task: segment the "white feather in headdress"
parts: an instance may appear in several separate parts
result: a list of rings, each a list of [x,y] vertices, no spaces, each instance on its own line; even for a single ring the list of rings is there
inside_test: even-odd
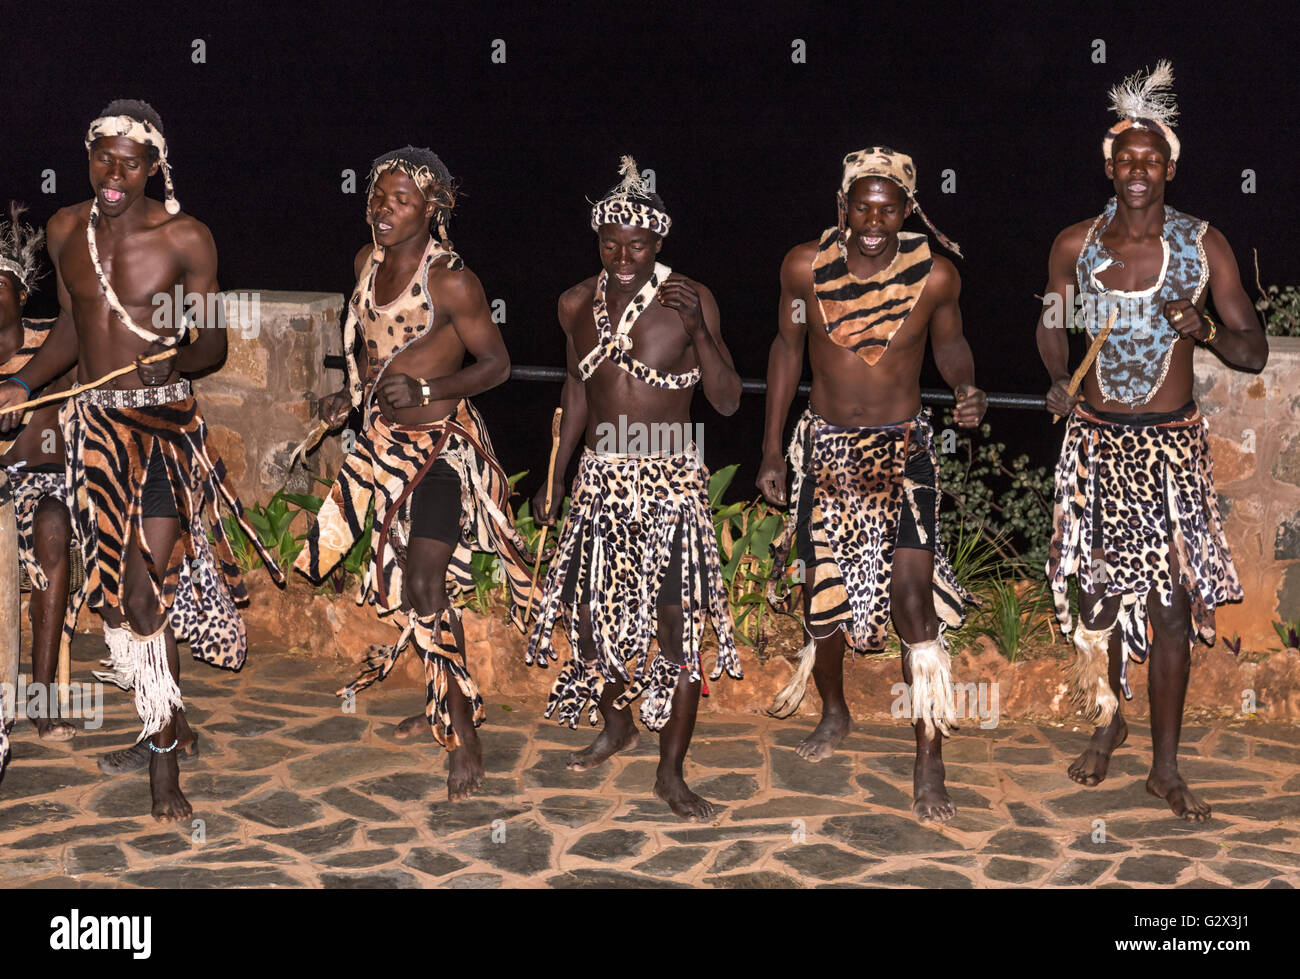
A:
[[[635,159],[629,155],[622,155],[620,162],[619,175],[623,178],[620,184],[615,187],[609,196],[627,196],[646,197],[650,192],[640,174]]]
[[[1148,74],[1137,72],[1127,77],[1120,84],[1110,88],[1111,109],[1122,119],[1144,118],[1154,120],[1170,127],[1179,114],[1172,89],[1173,77],[1172,64],[1168,59],[1158,61],[1154,70]]]
[[[10,220],[6,222],[0,221],[0,271],[9,271],[15,275],[24,289],[31,292],[38,277],[38,256],[45,239],[45,230],[22,224],[20,219],[27,209],[16,202],[10,202]]]

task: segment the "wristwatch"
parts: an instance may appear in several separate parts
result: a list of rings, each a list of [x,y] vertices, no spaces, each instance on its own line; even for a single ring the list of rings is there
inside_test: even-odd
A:
[[[421,406],[427,406],[431,400],[431,390],[427,380],[420,378],[419,381],[422,399],[420,403]]]

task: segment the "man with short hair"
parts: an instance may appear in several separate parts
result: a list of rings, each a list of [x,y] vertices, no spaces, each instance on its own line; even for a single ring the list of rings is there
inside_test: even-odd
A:
[[[284,578],[245,522],[220,460],[210,454],[205,426],[186,375],[210,370],[223,362],[228,344],[222,322],[210,322],[205,311],[217,307],[216,249],[206,225],[181,212],[174,195],[162,121],[148,103],[122,99],[109,104],[90,125],[85,138],[93,198],[57,211],[46,231],[57,279],[61,313],[40,351],[11,380],[0,385],[0,414],[7,429],[19,420],[8,408],[76,363],[81,384],[133,363],[136,370],[68,399],[60,413],[66,444],[68,490],[86,565],[88,601],[103,614],[111,671],[96,675],[135,692],[136,708],[144,724],[139,744],[99,759],[104,772],[137,770],[147,758],[154,817],[161,822],[187,818],[192,811],[179,786],[177,752],[196,752],[197,738],[184,719],[176,638],[186,638],[196,659],[238,670],[247,654],[244,627],[236,607],[248,598],[218,512],[218,500],[226,503],[278,582]],[[186,331],[179,322],[158,327],[158,302],[176,287],[203,300],[191,308],[197,326]],[[161,168],[165,180],[165,204],[146,197],[146,183]]]
[[[956,424],[977,427],[985,412],[986,396],[974,384],[972,354],[962,332],[959,276],[949,260],[932,254],[925,234],[901,232],[904,219],[915,211],[945,247],[960,255],[958,248],[931,225],[915,199],[916,173],[911,157],[880,145],[846,155],[838,197],[839,225],[789,251],[782,266],[778,332],[770,351],[763,457],[757,484],[770,503],[785,505],[787,469],[780,442],[808,348],[814,376],[810,401],[789,442],[793,499],[784,535],[777,544],[770,595],[776,608],[789,609],[789,595],[778,595],[792,541],[797,534],[808,641],[791,684],[777,697],[776,713],[791,713],[801,700],[811,671],[823,704],[821,722],[796,750],[812,763],[830,756],[852,727],[842,678],[846,634],[854,650],[881,649],[891,617],[903,648],[902,673],[910,688],[916,743],[913,813],[920,822],[947,821],[955,812],[944,785],[942,740],[955,722],[949,655],[942,629],[962,625],[968,594],[958,585],[938,534],[937,463],[928,409],[922,409],[919,381],[928,336],[939,371],[954,390]]]
[[[702,682],[700,652],[706,623],[711,620],[719,649],[711,677],[741,677],[708,497],[709,474],[691,438],[690,405],[697,384],[715,409],[728,417],[737,409],[742,385],[721,335],[717,305],[709,289],[655,261],[672,223],[659,196],[644,181],[631,156],[624,156],[620,183],[591,209],[591,227],[597,234],[603,271],[566,291],[558,302],[559,321],[566,337],[567,374],[562,395],[563,415],[553,485],[540,487],[532,503],[538,523],[552,525],[564,498],[564,471],[585,434],[585,445],[558,549],[549,571],[527,654],[528,663],[558,659],[551,642],[557,616],[566,619],[571,655],[550,693],[546,714],[575,728],[584,712],[594,726],[598,712],[605,726],[590,746],[569,756],[568,768],[583,771],[635,746],[639,736],[629,706],[640,695],[642,723],[660,734],[660,757],[654,791],[678,816],[690,820],[710,819],[714,807],[687,787],[682,768],[694,726]],[[658,639],[658,655],[650,661],[651,641]]]
[[[1073,635],[1077,655],[1071,670],[1072,695],[1096,727],[1089,746],[1067,770],[1072,779],[1090,787],[1105,779],[1111,755],[1128,737],[1118,695],[1130,696],[1125,655],[1141,663],[1148,655],[1153,762],[1146,786],[1184,820],[1207,820],[1211,808],[1193,794],[1177,769],[1177,752],[1194,635],[1213,643],[1215,606],[1244,597],[1224,536],[1213,483],[1208,427],[1193,399],[1193,350],[1203,342],[1229,364],[1257,372],[1267,363],[1268,345],[1252,304],[1242,288],[1232,250],[1219,230],[1164,205],[1166,184],[1174,178],[1181,147],[1171,125],[1176,116],[1170,64],[1161,60],[1153,73],[1132,75],[1109,93],[1118,121],[1103,137],[1104,170],[1116,193],[1100,216],[1066,227],[1051,246],[1047,300],[1037,328],[1038,349],[1052,381],[1047,397],[1047,410],[1069,417],[1056,473],[1054,529],[1047,569],[1062,630],[1070,632],[1068,577],[1078,575],[1080,622]],[[1063,322],[1052,323],[1053,310],[1076,287],[1082,302],[1080,320],[1091,341],[1112,324],[1079,394],[1069,394],[1069,350]],[[1223,322],[1217,323],[1205,312],[1207,284]]]
[[[456,186],[442,161],[428,149],[408,146],[380,156],[372,165],[366,210],[373,240],[355,256],[356,287],[348,306],[344,340],[348,388],[321,400],[320,415],[332,428],[342,424],[353,407],[364,405],[364,427],[324,502],[295,568],[318,581],[366,534],[366,513],[374,500],[371,562],[362,590],[381,615],[392,615],[402,634],[394,643],[372,652],[359,678],[339,693],[349,696],[386,677],[407,645],[413,645],[426,667],[426,711],[399,724],[396,735],[407,738],[426,723],[447,752],[448,798],[455,802],[477,792],[485,775],[477,729],[485,718],[483,699],[471,673],[459,614],[451,599],[473,586],[472,550],[495,552],[519,617],[530,585],[526,546],[514,529],[509,503],[509,481],[495,457],[485,424],[469,398],[501,384],[510,375],[509,357],[479,281],[452,248],[446,227],[456,199]],[[358,370],[357,341],[364,353]]]

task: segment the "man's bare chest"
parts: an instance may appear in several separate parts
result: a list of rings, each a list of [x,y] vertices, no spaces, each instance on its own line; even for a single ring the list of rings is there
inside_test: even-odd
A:
[[[166,295],[173,285],[180,280],[183,271],[179,258],[160,236],[143,234],[116,241],[97,241],[100,270],[124,307],[143,307],[155,305],[157,297]],[[66,286],[74,301],[85,303],[103,299],[103,291],[83,231],[65,249],[61,256],[60,269]]]

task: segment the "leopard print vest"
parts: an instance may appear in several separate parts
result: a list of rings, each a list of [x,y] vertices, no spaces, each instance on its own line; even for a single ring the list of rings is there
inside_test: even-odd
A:
[[[428,287],[429,272],[434,263],[447,256],[449,269],[464,267],[456,253],[447,251],[437,239],[431,238],[411,278],[394,299],[383,305],[378,304],[374,295],[375,278],[382,261],[382,248],[372,252],[350,299],[347,323],[345,327],[345,351],[352,351],[359,324],[365,347],[365,377],[351,379],[354,406],[372,393],[375,385],[395,356],[412,343],[426,335],[433,325],[435,314],[433,300]]]
[[[1114,197],[1090,228],[1076,263],[1077,284],[1082,302],[1076,321],[1093,339],[1116,308],[1116,322],[1096,361],[1096,373],[1101,392],[1107,400],[1124,403],[1134,408],[1150,401],[1166,379],[1174,345],[1180,336],[1163,315],[1164,303],[1183,298],[1198,304],[1210,276],[1202,241],[1209,224],[1166,206],[1162,237],[1163,265],[1159,281],[1149,289],[1130,292],[1105,288],[1096,277],[1107,268],[1124,266],[1122,262],[1101,243],[1102,236],[1115,216],[1117,203]]]
[[[657,262],[650,278],[629,302],[623,313],[617,328],[613,328],[606,302],[607,271],[603,270],[597,280],[593,304],[593,310],[597,333],[597,344],[581,363],[579,369],[582,380],[589,380],[600,365],[608,360],[637,379],[657,388],[678,390],[692,387],[699,382],[702,373],[698,367],[681,374],[673,374],[655,369],[636,359],[631,353],[632,342],[630,332],[639,317],[671,273],[671,268]]]
[[[885,353],[893,337],[903,325],[924,288],[933,263],[927,237],[918,233],[899,233],[898,253],[888,267],[867,279],[862,279],[850,273],[845,248],[840,242],[838,228],[830,228],[822,235],[813,263],[814,291],[828,336],[836,343],[854,352],[869,365],[875,365]]]

